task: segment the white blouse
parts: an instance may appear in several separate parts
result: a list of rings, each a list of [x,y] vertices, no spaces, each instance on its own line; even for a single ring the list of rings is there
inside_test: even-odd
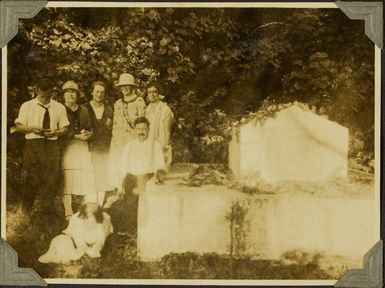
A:
[[[130,141],[126,144],[121,160],[120,167],[121,173],[125,174],[128,173],[135,175],[141,175],[149,173],[154,173],[159,170],[166,169],[164,159],[163,151],[161,146],[159,142],[148,139],[144,141],[140,141],[137,139]]]

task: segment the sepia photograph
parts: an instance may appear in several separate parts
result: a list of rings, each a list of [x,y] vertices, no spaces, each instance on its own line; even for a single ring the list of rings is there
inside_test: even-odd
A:
[[[85,283],[114,283],[107,281],[154,280],[195,280],[202,284],[210,280],[230,281],[294,280],[333,284],[350,270],[363,268],[365,255],[380,239],[380,79],[379,75],[381,50],[365,35],[365,21],[351,19],[332,2],[327,5],[276,5],[245,3],[160,3],[51,2],[31,19],[19,19],[18,33],[3,49],[3,124],[3,154],[2,225],[2,237],[18,252],[19,266],[31,268],[49,283]]]

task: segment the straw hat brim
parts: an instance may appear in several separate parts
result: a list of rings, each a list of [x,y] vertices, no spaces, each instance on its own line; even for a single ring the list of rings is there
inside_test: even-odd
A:
[[[115,87],[126,86],[139,86],[136,84],[131,84],[133,83],[127,84],[123,83],[122,83],[115,84]]]

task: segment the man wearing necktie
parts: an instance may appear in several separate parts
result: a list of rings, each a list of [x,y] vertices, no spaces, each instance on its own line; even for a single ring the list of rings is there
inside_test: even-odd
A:
[[[47,212],[52,211],[55,197],[57,193],[57,184],[60,168],[60,146],[58,140],[59,137],[67,133],[68,122],[65,106],[51,99],[51,95],[52,85],[49,79],[43,78],[37,82],[37,97],[22,104],[20,108],[18,117],[15,121],[16,125],[16,131],[25,134],[26,141],[23,152],[21,197],[22,207],[25,212],[29,213],[33,207],[35,202],[35,198],[38,198],[37,204],[40,209]]]

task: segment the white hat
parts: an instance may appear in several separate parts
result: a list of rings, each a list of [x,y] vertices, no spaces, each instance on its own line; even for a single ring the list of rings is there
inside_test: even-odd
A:
[[[79,89],[78,84],[73,81],[69,81],[65,82],[62,86],[62,90],[72,89],[79,92]]]
[[[135,84],[135,80],[133,76],[132,75],[127,73],[124,73],[120,75],[119,79],[118,84],[115,85],[116,87],[128,85],[137,86],[139,85]]]

